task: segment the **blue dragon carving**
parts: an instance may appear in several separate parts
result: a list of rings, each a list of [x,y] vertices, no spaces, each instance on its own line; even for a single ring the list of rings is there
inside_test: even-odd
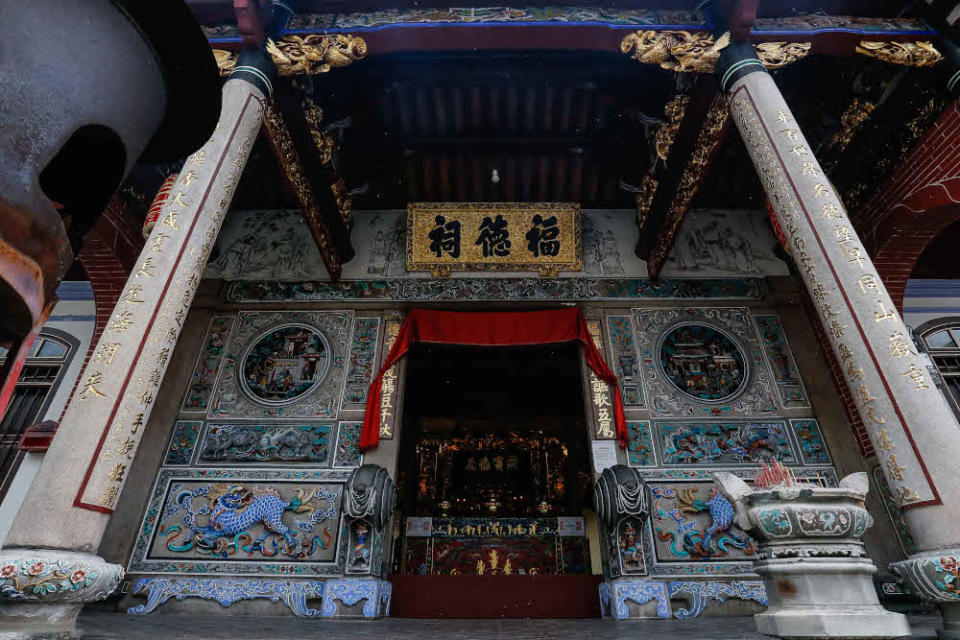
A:
[[[323,528],[321,534],[306,537],[299,532],[312,533],[318,522],[336,518],[340,493],[318,488],[313,491],[300,489],[297,496],[286,502],[274,489],[260,489],[254,490],[239,485],[230,487],[201,487],[192,491],[184,490],[178,493],[164,515],[164,521],[183,511],[182,523],[169,526],[160,533],[167,538],[167,549],[178,552],[185,552],[196,547],[206,550],[213,556],[226,557],[242,550],[251,556],[256,550],[269,557],[281,551],[290,556],[302,559],[310,555],[317,547],[326,548],[332,543],[333,536],[328,527]],[[297,532],[287,526],[282,520],[284,511],[310,514],[308,518],[296,521]],[[263,532],[255,540],[248,530],[258,524],[263,525]],[[200,509],[194,509],[193,500],[201,495],[206,497],[205,503]],[[328,501],[329,508],[319,508],[313,503],[318,500]],[[191,535],[184,541],[178,541],[186,526]],[[198,524],[197,516],[207,516],[207,525]]]

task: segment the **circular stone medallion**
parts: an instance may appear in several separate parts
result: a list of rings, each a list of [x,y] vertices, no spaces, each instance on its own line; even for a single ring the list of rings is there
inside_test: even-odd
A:
[[[288,404],[310,392],[320,384],[326,375],[330,365],[330,349],[326,337],[315,328],[301,324],[287,324],[269,329],[252,342],[243,355],[239,378],[244,392],[257,403],[272,405]]]
[[[742,350],[727,334],[711,326],[693,323],[685,323],[673,327],[661,338],[658,351],[660,368],[665,376],[679,391],[702,402],[722,402],[735,396],[744,388],[748,375],[746,360]]]

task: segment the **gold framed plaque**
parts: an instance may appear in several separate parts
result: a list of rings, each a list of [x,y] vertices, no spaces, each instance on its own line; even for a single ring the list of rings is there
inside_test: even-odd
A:
[[[408,205],[407,230],[407,271],[429,271],[436,277],[447,277],[453,271],[537,271],[542,277],[556,277],[560,271],[581,271],[581,206],[576,203],[412,203]]]

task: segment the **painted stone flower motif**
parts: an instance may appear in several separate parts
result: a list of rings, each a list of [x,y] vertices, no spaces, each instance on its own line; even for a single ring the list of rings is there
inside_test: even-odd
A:
[[[37,562],[29,566],[28,570],[28,574],[32,576],[37,576],[42,574],[45,568],[45,564],[42,562]]]

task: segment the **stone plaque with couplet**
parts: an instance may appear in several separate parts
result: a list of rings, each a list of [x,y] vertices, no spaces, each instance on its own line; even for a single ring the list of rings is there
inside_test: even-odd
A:
[[[542,276],[555,276],[561,271],[581,271],[581,229],[579,204],[571,203],[410,203],[408,207],[407,238],[407,271],[430,271],[436,277],[448,276],[451,271],[536,271]]]

